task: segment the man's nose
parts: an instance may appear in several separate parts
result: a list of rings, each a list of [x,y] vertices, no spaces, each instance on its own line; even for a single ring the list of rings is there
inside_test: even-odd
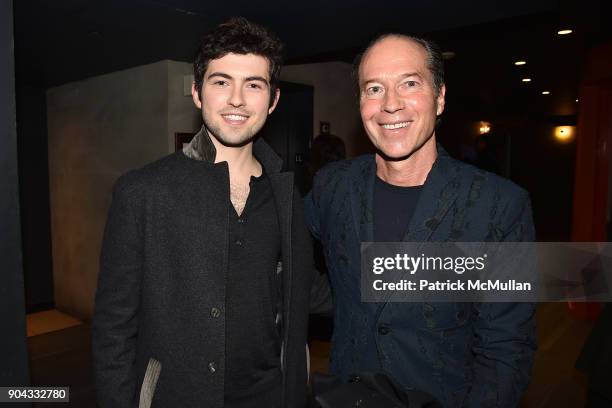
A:
[[[234,107],[240,107],[245,105],[245,102],[242,87],[238,86],[236,86],[232,88],[231,93],[229,96],[228,104],[229,104]]]
[[[396,90],[390,88],[385,94],[383,102],[382,108],[385,112],[392,113],[396,112],[404,108],[403,101],[398,96]]]

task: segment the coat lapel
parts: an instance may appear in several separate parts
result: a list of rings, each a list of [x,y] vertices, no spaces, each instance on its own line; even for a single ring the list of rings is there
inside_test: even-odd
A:
[[[438,144],[438,157],[427,177],[412,218],[409,223],[409,226],[403,238],[403,242],[421,242],[428,241],[441,223],[442,220],[456,199],[460,185],[457,168],[454,166],[447,153]]]
[[[355,230],[358,235],[358,242],[373,242],[373,199],[376,168],[374,156],[372,155],[363,160],[356,161],[350,170],[351,174],[350,180],[351,184],[350,189],[350,199],[352,215]]]
[[[407,242],[424,242],[429,241],[432,235],[436,230],[456,199],[458,194],[459,187],[458,172],[444,149],[438,145],[438,157],[427,177],[424,186],[408,228],[402,241]],[[389,291],[384,301],[378,304],[376,321],[378,320],[386,305],[394,294],[393,292]]]

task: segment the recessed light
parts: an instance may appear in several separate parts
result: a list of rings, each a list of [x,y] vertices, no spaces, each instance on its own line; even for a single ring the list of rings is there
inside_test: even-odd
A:
[[[560,30],[556,33],[559,35],[567,35],[572,33],[573,31],[570,29],[562,29],[564,30]]]
[[[542,91],[542,95],[549,95],[550,93],[550,91]]]
[[[529,78],[524,78],[523,77],[522,82],[531,82],[531,79]]]
[[[522,60],[518,60],[520,61],[516,61],[515,60],[514,65],[519,66],[525,65],[526,63],[526,61]]]
[[[572,141],[574,137],[575,131],[575,126],[558,126],[554,128],[554,136],[557,141],[561,143],[567,143]]]
[[[575,102],[578,103],[579,101],[579,99],[576,99]]]

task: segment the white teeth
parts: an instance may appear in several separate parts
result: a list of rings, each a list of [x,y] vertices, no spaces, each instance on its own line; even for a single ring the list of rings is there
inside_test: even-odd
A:
[[[230,114],[232,115],[224,115],[225,118],[234,121],[243,121],[247,119],[247,117],[245,116]]]
[[[388,124],[383,124],[382,127],[386,129],[391,129],[389,130],[396,129],[406,127],[411,122],[400,122],[402,123]]]

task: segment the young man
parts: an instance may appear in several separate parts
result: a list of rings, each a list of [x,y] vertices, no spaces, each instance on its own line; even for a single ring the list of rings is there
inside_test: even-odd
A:
[[[282,45],[270,32],[242,18],[234,18],[212,30],[202,41],[194,66],[193,101],[202,114],[204,126],[185,149],[123,176],[116,184],[104,238],[93,328],[95,371],[99,406],[113,408],[137,406],[172,407],[303,407],[307,380],[306,343],[309,291],[312,279],[310,237],[303,222],[302,205],[293,186],[293,174],[280,172],[282,162],[262,140],[253,141],[278,102]]]
[[[361,303],[360,298],[360,242],[427,241],[531,241],[535,237],[527,193],[507,180],[452,159],[436,143],[435,127],[437,118],[444,110],[445,87],[441,55],[430,42],[403,35],[391,34],[379,37],[366,50],[357,65],[361,116],[367,134],[377,150],[376,154],[332,164],[319,172],[306,203],[306,214],[311,231],[322,240],[335,297],[335,328],[330,371],[346,379],[350,374],[366,371],[385,371],[407,388],[424,391],[432,395],[446,407],[511,407],[517,405],[527,385],[535,347],[534,305],[525,303],[472,304],[468,303]]]

